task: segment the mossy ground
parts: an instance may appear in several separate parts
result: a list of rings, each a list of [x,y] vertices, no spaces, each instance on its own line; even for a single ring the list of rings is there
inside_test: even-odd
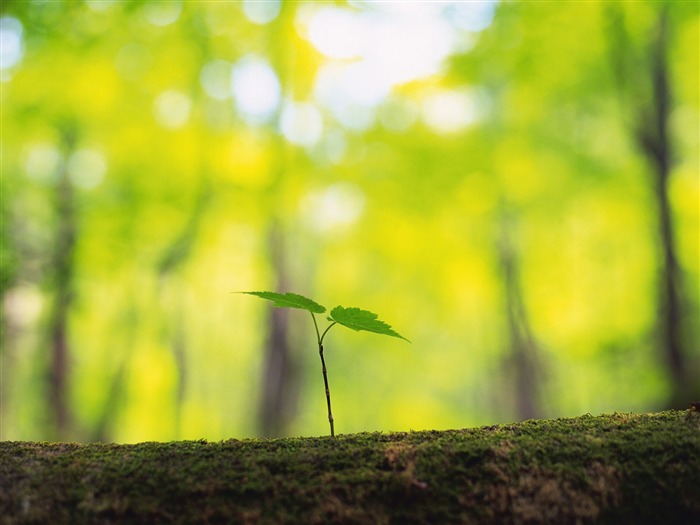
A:
[[[700,412],[672,411],[653,414],[620,414],[527,422],[463,430],[396,433],[368,433],[331,437],[264,440],[195,441],[128,445],[0,442],[0,521],[1,525],[39,523],[63,524],[164,523],[202,524],[229,523],[253,524],[262,523],[326,524],[339,523],[395,524],[521,523],[700,523]]]

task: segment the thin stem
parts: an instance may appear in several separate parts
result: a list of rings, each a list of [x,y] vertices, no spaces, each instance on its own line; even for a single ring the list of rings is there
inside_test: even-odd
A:
[[[320,337],[319,340],[319,344],[323,344],[323,340],[328,331],[336,324],[338,323],[334,322],[329,325]]]
[[[323,376],[328,410],[328,420],[329,420],[331,436],[334,437],[334,420],[332,415],[330,393],[327,375],[327,370],[323,353],[323,340],[328,331],[337,323],[335,322],[331,323],[322,334],[320,334],[317,322],[314,313],[310,311],[316,332],[320,358],[321,359]]]
[[[319,341],[319,352],[320,357],[322,365],[322,370],[325,388],[326,400],[327,400],[328,416],[330,427],[331,436],[334,437],[334,420],[332,415],[330,393],[328,381],[327,376],[327,370],[323,353],[323,346]],[[324,335],[328,330],[327,328]],[[322,336],[319,340],[320,341],[322,338]]]
[[[317,342],[319,346],[322,344],[322,339],[320,335],[317,323],[313,312],[310,312],[313,321],[317,336]],[[324,334],[325,336],[325,331]]]

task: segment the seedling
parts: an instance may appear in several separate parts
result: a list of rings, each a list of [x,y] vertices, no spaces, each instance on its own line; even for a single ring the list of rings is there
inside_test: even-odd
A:
[[[330,392],[324,355],[323,341],[330,329],[337,324],[341,325],[356,331],[366,331],[398,338],[409,341],[395,331],[386,323],[378,319],[378,315],[366,310],[352,307],[348,308],[337,306],[331,310],[327,319],[330,323],[321,334],[316,318],[316,314],[322,314],[326,313],[326,308],[312,300],[299,294],[291,293],[282,294],[273,292],[240,292],[245,294],[254,295],[273,302],[274,306],[301,309],[310,312],[316,333],[325,389],[331,436],[334,436],[334,419],[332,414]]]

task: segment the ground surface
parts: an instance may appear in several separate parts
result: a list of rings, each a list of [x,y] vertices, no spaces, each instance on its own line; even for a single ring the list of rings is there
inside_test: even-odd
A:
[[[464,430],[399,433],[370,433],[318,438],[200,442],[145,443],[136,445],[0,442],[0,525],[39,523],[54,524],[172,523],[195,524],[236,523],[342,524],[577,523],[700,523],[700,412],[673,411],[653,414],[622,414],[536,421]]]

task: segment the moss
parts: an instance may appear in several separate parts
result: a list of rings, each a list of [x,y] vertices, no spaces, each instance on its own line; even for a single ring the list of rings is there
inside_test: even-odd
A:
[[[127,445],[0,442],[0,521],[1,525],[40,523],[70,524],[95,523],[245,523],[475,523],[487,521],[507,523],[700,523],[700,412],[671,412],[652,414],[622,414],[536,421],[466,430],[359,434],[331,437],[264,440],[197,441]]]

